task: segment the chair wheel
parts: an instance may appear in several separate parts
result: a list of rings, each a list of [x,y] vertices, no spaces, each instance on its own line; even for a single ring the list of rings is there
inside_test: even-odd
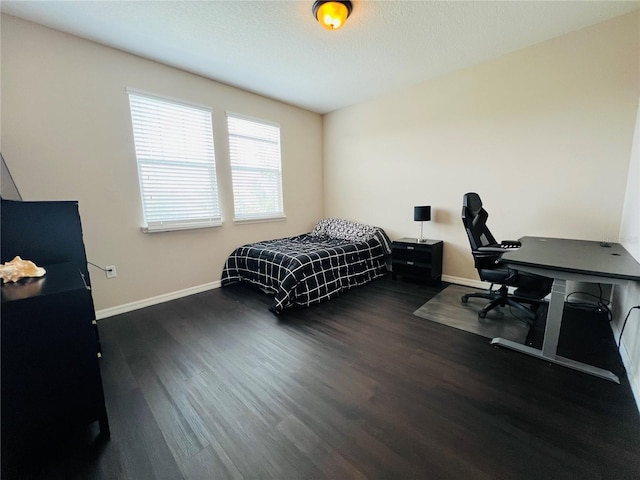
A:
[[[479,311],[478,313],[478,317],[481,318],[485,318],[487,313],[484,311]]]
[[[467,298],[464,296],[461,297],[461,301],[464,305],[465,304],[468,302],[468,298]]]

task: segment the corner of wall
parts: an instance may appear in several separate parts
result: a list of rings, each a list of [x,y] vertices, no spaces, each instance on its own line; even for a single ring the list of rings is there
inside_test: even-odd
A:
[[[640,305],[640,282],[634,282],[619,288],[619,292],[614,295],[614,314],[613,329],[620,342],[620,352],[637,405],[640,411],[640,310],[629,311],[635,306]],[[636,260],[640,262],[640,99],[639,99],[628,173],[619,237],[620,242]],[[628,314],[630,315],[625,326],[624,322]],[[625,334],[620,338],[620,333]]]

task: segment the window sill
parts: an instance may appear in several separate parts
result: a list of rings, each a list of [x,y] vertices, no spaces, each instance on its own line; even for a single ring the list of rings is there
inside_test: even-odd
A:
[[[191,224],[173,224],[161,225],[153,226],[141,227],[141,231],[146,234],[158,233],[171,231],[188,230],[200,229],[209,228],[213,228],[222,226],[222,222],[212,222],[214,223]]]
[[[283,215],[282,216],[270,217],[266,218],[246,219],[234,219],[233,222],[235,224],[242,224],[261,223],[281,221],[285,221],[287,217]]]

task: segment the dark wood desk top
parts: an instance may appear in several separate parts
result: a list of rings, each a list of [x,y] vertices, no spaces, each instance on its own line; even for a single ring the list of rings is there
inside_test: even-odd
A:
[[[640,264],[619,243],[611,243],[604,247],[601,242],[593,241],[537,237],[522,237],[520,240],[522,245],[519,249],[506,252],[502,257],[502,261],[517,268],[518,265],[543,268],[553,270],[614,278],[640,281]]]

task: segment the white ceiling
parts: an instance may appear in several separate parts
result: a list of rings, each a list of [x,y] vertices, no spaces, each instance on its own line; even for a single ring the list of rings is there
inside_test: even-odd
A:
[[[312,0],[238,1],[3,1],[0,8],[3,12],[63,31],[319,113],[324,113],[367,100],[388,92],[409,87],[430,79],[605,20],[639,8],[640,1],[393,1],[355,0],[352,14],[341,31],[326,31],[316,22],[311,13]]]

